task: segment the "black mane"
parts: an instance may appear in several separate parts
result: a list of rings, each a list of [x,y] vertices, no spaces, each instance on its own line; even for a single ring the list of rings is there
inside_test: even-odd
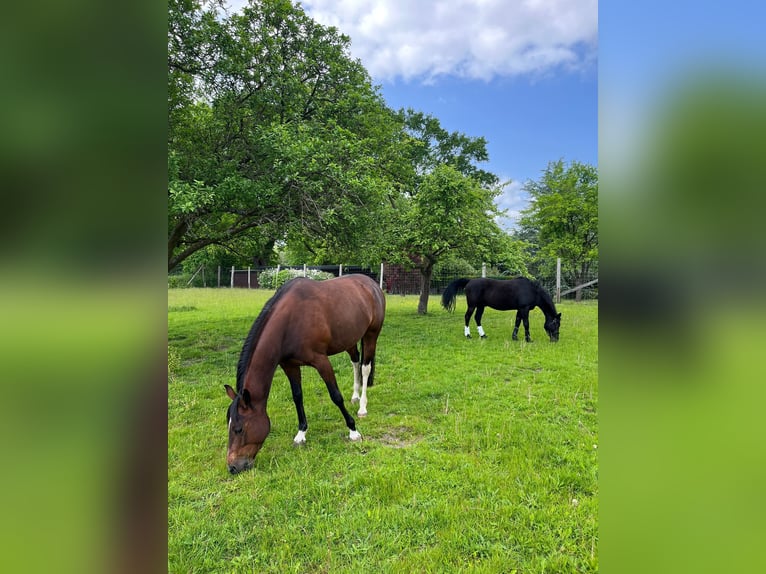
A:
[[[288,289],[288,286],[295,280],[293,279],[283,284],[271,298],[265,304],[260,313],[254,322],[244,342],[237,367],[236,382],[236,388],[238,395],[242,391],[246,371],[256,347],[264,326],[267,322],[270,316],[274,306],[281,298]]]
[[[548,309],[545,309],[542,305],[540,308],[546,316],[552,316],[556,314],[556,308],[554,303],[550,295],[546,289],[537,281],[531,281],[532,284],[536,290],[537,290]]]

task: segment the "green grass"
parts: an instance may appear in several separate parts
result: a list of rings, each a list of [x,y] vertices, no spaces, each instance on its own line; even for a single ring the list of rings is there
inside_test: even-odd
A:
[[[286,376],[278,370],[267,406],[273,427],[253,470],[231,477],[226,470],[225,382],[233,385],[241,344],[270,291],[193,289],[169,291],[168,566],[170,572],[372,572],[376,574],[410,572],[593,572],[598,570],[597,405],[597,303],[562,303],[561,341],[552,345],[543,331],[543,314],[537,309],[529,316],[533,343],[511,340],[514,313],[486,310],[483,322],[488,340],[463,338],[464,295],[459,297],[456,313],[448,314],[432,296],[427,316],[417,316],[417,297],[389,296],[386,320],[378,345],[375,385],[368,390],[368,417],[359,419],[350,403],[353,375],[347,354],[331,357],[342,392],[365,440],[354,443],[316,370],[303,368],[304,402],[309,426],[306,447],[292,447],[297,421]]]

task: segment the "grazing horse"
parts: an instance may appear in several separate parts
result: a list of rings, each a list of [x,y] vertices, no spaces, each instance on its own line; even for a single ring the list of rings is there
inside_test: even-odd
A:
[[[523,320],[526,341],[531,342],[528,317],[530,310],[538,306],[545,315],[544,327],[552,342],[558,342],[561,313],[557,313],[555,306],[549,294],[537,283],[523,277],[507,280],[500,280],[484,278],[470,279],[461,278],[450,283],[442,295],[442,306],[449,311],[454,311],[457,293],[464,289],[468,307],[465,317],[465,337],[470,338],[469,320],[476,309],[475,321],[481,338],[487,338],[480,323],[486,306],[498,310],[517,310],[512,338],[516,341],[520,324]]]
[[[303,405],[300,367],[306,365],[314,367],[323,379],[333,402],[340,410],[350,431],[350,440],[361,440],[361,435],[356,429],[355,422],[346,409],[328,356],[345,351],[350,355],[354,370],[354,386],[352,402],[359,401],[358,416],[367,415],[367,387],[373,385],[376,343],[383,324],[385,312],[385,297],[375,281],[365,275],[349,275],[321,282],[299,277],[285,283],[265,305],[253,325],[245,341],[238,364],[236,390],[225,384],[226,393],[233,400],[227,411],[229,433],[227,459],[228,471],[235,474],[251,467],[270,430],[270,420],[265,409],[276,367],[281,367],[289,380],[298,418],[298,432],[294,439],[294,444],[303,444],[306,440],[307,423]],[[361,355],[356,343],[361,340]]]

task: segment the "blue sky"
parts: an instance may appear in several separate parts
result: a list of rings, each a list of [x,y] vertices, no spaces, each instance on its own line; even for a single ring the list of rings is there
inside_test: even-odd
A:
[[[510,229],[520,210],[528,206],[528,198],[521,188],[525,180],[538,179],[549,162],[561,159],[597,165],[598,120],[598,9],[596,0],[530,0],[525,2],[495,0],[306,0],[301,3],[307,14],[324,25],[332,25],[351,38],[351,55],[360,59],[391,108],[411,108],[437,117],[445,129],[487,139],[490,161],[482,167],[511,182],[497,202],[511,216],[499,222]],[[229,4],[236,9],[245,0],[233,0]]]
[[[497,203],[511,215],[500,223],[509,228],[518,213],[528,205],[528,199],[521,187],[526,180],[538,178],[549,162],[562,158],[567,161],[576,160],[597,166],[597,86],[595,70],[588,74],[561,74],[532,81],[528,78],[497,78],[490,81],[443,78],[431,85],[424,85],[415,81],[384,82],[381,89],[388,104],[393,108],[410,107],[437,117],[445,129],[462,132],[473,137],[483,136],[488,142],[490,162],[484,166],[505,181],[512,180]]]

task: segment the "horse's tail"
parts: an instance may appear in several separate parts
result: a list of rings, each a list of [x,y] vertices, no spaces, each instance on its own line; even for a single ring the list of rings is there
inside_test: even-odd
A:
[[[450,312],[454,311],[455,307],[455,302],[457,294],[462,291],[470,279],[464,278],[460,278],[450,283],[443,293],[441,302],[443,307]]]

